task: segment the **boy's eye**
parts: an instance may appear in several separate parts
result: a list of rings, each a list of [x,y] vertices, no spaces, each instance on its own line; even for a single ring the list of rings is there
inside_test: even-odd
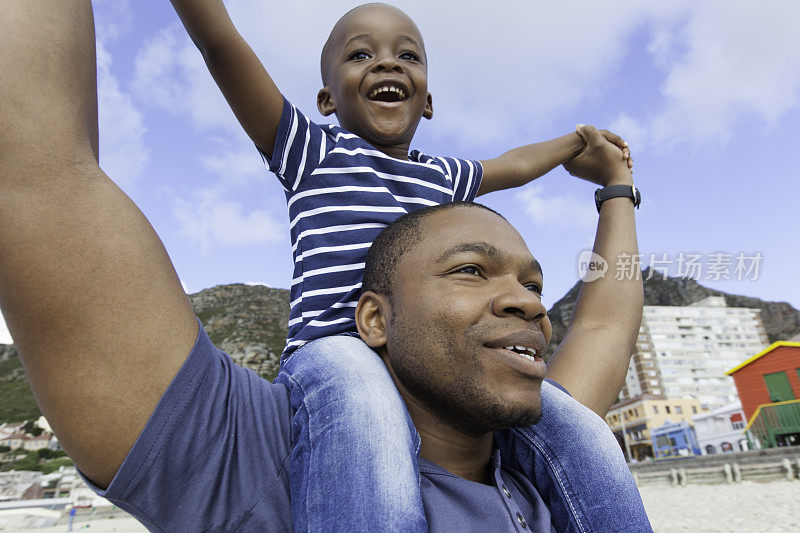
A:
[[[419,55],[414,52],[408,51],[404,52],[400,55],[400,59],[414,61],[419,61],[420,59]]]
[[[366,59],[369,57],[368,52],[362,49],[361,49],[353,51],[348,57],[348,60],[361,60]]]

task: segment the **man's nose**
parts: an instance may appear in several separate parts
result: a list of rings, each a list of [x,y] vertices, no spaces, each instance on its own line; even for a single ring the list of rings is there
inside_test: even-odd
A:
[[[546,309],[542,303],[541,298],[539,294],[526,288],[515,279],[504,282],[501,290],[495,297],[492,302],[492,310],[495,315],[500,316],[517,316],[527,321],[538,321],[546,316]]]

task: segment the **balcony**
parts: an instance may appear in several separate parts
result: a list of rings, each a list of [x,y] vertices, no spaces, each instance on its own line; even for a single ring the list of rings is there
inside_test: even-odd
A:
[[[762,448],[770,448],[778,446],[783,441],[782,437],[795,434],[800,434],[800,399],[768,404],[763,404],[758,407],[746,429],[750,445],[753,445],[752,439],[758,440]]]

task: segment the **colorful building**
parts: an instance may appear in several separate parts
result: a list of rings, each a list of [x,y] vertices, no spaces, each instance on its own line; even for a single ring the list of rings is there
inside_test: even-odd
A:
[[[700,450],[702,455],[708,455],[720,453],[744,451],[749,449],[746,436],[744,432],[746,425],[746,419],[741,403],[737,401],[721,408],[692,417],[692,423]]]
[[[655,457],[652,435],[653,431],[667,424],[684,422],[689,423],[692,416],[703,412],[698,400],[692,397],[667,399],[651,396],[643,396],[637,398],[620,402],[612,406],[605,418],[607,423],[614,433],[629,460],[642,460]]]
[[[658,459],[672,457],[681,457],[701,454],[696,437],[692,428],[689,423],[683,421],[675,423],[666,422],[661,426],[652,430],[651,435],[653,446],[654,458]]]
[[[800,444],[800,342],[778,341],[727,372],[734,380],[748,424],[746,430],[751,443],[759,447],[770,447],[796,444]]]

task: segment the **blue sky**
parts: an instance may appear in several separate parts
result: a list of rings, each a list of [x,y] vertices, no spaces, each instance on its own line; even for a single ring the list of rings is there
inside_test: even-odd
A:
[[[577,123],[589,123],[618,132],[630,142],[635,162],[635,178],[644,199],[636,220],[644,264],[652,254],[667,258],[674,275],[678,255],[698,254],[703,267],[698,282],[717,289],[800,306],[800,287],[793,270],[800,261],[800,188],[792,154],[797,153],[796,124],[800,122],[800,34],[797,30],[800,8],[795,2],[677,1],[666,3],[623,1],[502,2],[488,9],[485,1],[396,1],[418,24],[426,41],[435,116],[422,124],[412,146],[428,153],[481,159],[495,156],[511,148],[569,133]],[[287,288],[292,274],[283,192],[234,119],[168,2],[96,1],[100,111],[101,165],[144,211],[165,244],[188,292],[226,283],[251,282]],[[559,168],[524,188],[487,195],[482,200],[512,220],[544,267],[546,303],[549,307],[577,281],[577,254],[591,246],[597,217],[593,202],[594,185],[573,178]],[[357,2],[239,0],[227,3],[236,24],[287,97],[316,121],[315,96],[319,88],[319,51],[334,21]],[[738,253],[753,267],[752,256],[761,255],[757,280],[752,272],[737,281],[735,270]],[[712,263],[735,279],[714,279]],[[0,320],[0,343],[11,341]]]

